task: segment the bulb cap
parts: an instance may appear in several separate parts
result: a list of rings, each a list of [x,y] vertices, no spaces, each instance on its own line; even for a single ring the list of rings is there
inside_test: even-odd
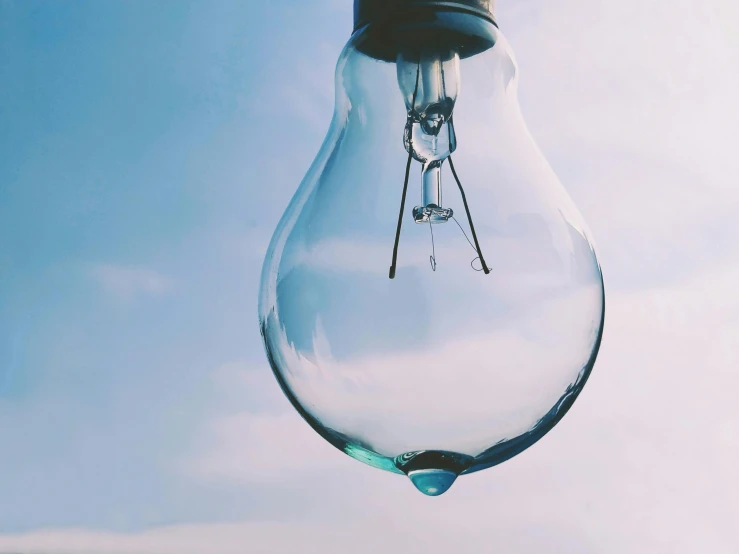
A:
[[[497,27],[494,16],[494,0],[456,0],[450,1],[428,0],[354,0],[354,33],[359,36],[355,46],[365,54],[380,61],[394,62],[401,51],[409,57],[423,52],[436,51],[441,53],[453,50],[463,59],[487,50],[495,44]]]
[[[495,0],[453,0],[449,1],[435,0],[354,0],[354,31],[372,23],[389,23],[393,21],[402,22],[412,18],[414,13],[421,14],[429,10],[457,11],[474,15],[484,18],[495,24],[494,12],[495,8]]]

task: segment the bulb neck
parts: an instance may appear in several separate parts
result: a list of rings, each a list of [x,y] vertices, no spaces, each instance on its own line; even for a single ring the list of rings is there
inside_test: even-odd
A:
[[[412,53],[454,50],[463,59],[491,48],[495,42],[494,0],[354,0],[354,33],[361,35],[356,47],[365,54],[382,61],[394,62],[400,52]]]

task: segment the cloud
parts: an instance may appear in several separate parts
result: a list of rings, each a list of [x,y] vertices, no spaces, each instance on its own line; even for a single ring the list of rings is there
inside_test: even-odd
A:
[[[733,516],[739,508],[739,483],[733,471],[739,455],[739,419],[733,397],[739,382],[739,300],[732,292],[739,277],[739,264],[734,264],[658,289],[615,292],[609,297],[605,338],[600,356],[588,385],[568,416],[549,435],[527,452],[496,468],[461,478],[447,495],[431,501],[412,490],[409,483],[395,489],[394,482],[403,478],[343,462],[296,414],[250,414],[243,411],[213,420],[210,430],[217,440],[213,450],[201,453],[200,478],[214,478],[238,486],[263,479],[272,480],[306,474],[321,468],[334,472],[327,485],[355,491],[357,497],[347,509],[348,523],[278,526],[251,524],[239,528],[257,538],[271,533],[268,552],[281,552],[288,529],[308,549],[333,550],[335,536],[380,536],[380,542],[366,548],[397,544],[419,549],[426,529],[433,529],[433,541],[424,551],[441,553],[456,541],[457,549],[486,549],[494,536],[495,547],[510,553],[528,554],[549,545],[555,551],[605,554],[638,553],[688,554],[709,545],[712,552],[729,553],[736,549]],[[363,513],[383,513],[387,517],[361,522]]]
[[[715,15],[714,8],[720,2],[705,2],[698,5],[687,0],[640,2],[629,0],[614,5],[607,2],[583,2],[579,0],[567,0],[556,5],[540,2],[513,3],[504,10],[512,20],[509,33],[522,69],[521,92],[524,96],[525,113],[542,140],[562,141],[576,135],[584,139],[615,141],[644,152],[670,152],[677,161],[686,150],[694,154],[686,162],[704,162],[730,147],[718,140],[695,140],[700,137],[716,139],[726,132],[735,137],[737,114],[727,108],[739,81],[739,75],[731,70],[739,53],[736,40],[722,30],[723,25]],[[527,9],[535,9],[536,17],[524,24]],[[541,86],[529,82],[527,75],[535,75]],[[546,48],[554,43],[558,48]]]
[[[521,69],[520,93],[526,119],[538,140],[548,152],[565,153],[574,158],[581,154],[578,145],[595,143],[639,153],[645,159],[669,160],[688,170],[709,176],[707,186],[738,198],[730,176],[724,171],[729,167],[737,168],[738,160],[727,157],[739,135],[739,114],[729,108],[739,85],[739,74],[733,70],[739,60],[739,41],[727,31],[724,18],[733,14],[736,23],[737,10],[718,0],[696,4],[687,0],[640,2],[629,0],[617,3],[567,0],[554,4],[539,1],[502,4],[499,12],[509,20],[502,28],[513,44]]]
[[[305,474],[317,469],[330,469],[334,467],[343,467],[343,455],[313,432],[295,411],[277,415],[242,413],[219,417],[207,424],[207,437],[213,446],[208,452],[183,467],[185,473],[206,481],[234,484],[280,482],[291,479],[297,474]]]
[[[173,283],[171,279],[153,270],[144,268],[107,264],[101,264],[93,267],[90,271],[91,276],[105,292],[120,300],[130,301],[140,296],[159,296],[171,290]]]
[[[291,70],[294,74],[290,80],[282,83],[276,92],[278,98],[285,110],[311,126],[317,131],[322,132],[328,128],[332,116],[334,104],[334,68],[338,54],[335,47],[326,42],[322,42],[317,48],[311,50],[309,55],[302,52],[294,53],[297,57]]]
[[[241,412],[215,418],[209,428],[216,439],[213,450],[201,453],[200,476],[236,486],[322,468],[335,470],[322,486],[342,488],[350,499],[345,520],[329,522],[249,522],[226,525],[184,525],[125,535],[82,530],[46,531],[0,536],[0,551],[28,554],[186,554],[207,551],[214,554],[339,552],[350,542],[355,553],[393,549],[411,552],[486,551],[527,554],[544,550],[572,554],[688,554],[706,549],[719,554],[735,552],[735,515],[739,507],[739,483],[734,474],[739,454],[739,418],[733,397],[739,383],[737,352],[722,347],[739,320],[739,298],[732,294],[739,276],[739,263],[676,284],[648,291],[619,292],[610,297],[604,346],[591,380],[572,411],[554,431],[529,451],[497,468],[461,478],[449,493],[435,500],[421,496],[399,477],[363,467],[331,449],[293,413]],[[275,392],[269,371],[251,371],[242,364],[228,364],[213,375],[224,390],[231,389],[229,403],[239,396],[232,390],[241,382],[242,392],[270,396]]]
[[[739,113],[732,107],[739,92],[739,41],[726,28],[739,22],[739,12],[727,2],[652,1],[590,2],[575,0],[553,3],[534,1],[500,3],[499,10],[501,28],[513,46],[520,68],[520,95],[523,114],[533,134],[592,229],[609,287],[648,287],[689,276],[707,265],[718,267],[727,259],[735,259],[735,247],[727,238],[739,234],[739,193],[734,177],[739,171],[739,158],[732,153],[739,140]]]
[[[226,525],[184,525],[131,534],[114,534],[82,529],[40,530],[24,534],[0,535],[0,552],[30,554],[184,554],[204,552],[222,554],[339,552],[349,542],[358,554],[398,548],[409,552],[484,551],[491,549],[513,554],[527,554],[544,550],[572,554],[690,554],[706,549],[719,554],[736,552],[735,515],[739,509],[739,483],[734,472],[739,453],[739,420],[734,397],[738,386],[739,298],[733,293],[739,276],[739,262],[669,286],[646,290],[620,291],[609,296],[604,344],[591,379],[570,413],[549,435],[527,452],[495,468],[461,478],[449,492],[435,500],[423,497],[402,477],[369,468],[336,451],[313,432],[286,403],[266,365],[253,368],[244,363],[225,364],[212,375],[223,396],[218,413],[205,425],[198,450],[187,462],[188,478],[246,490],[255,481],[272,485],[292,479],[309,483],[312,471],[331,471],[307,490],[295,489],[295,503],[322,506],[321,489],[340,490],[346,501],[341,521],[255,521]],[[253,397],[263,398],[264,405],[249,411]]]
[[[505,545],[508,552],[521,554],[564,546],[567,554],[581,554],[595,552],[580,545],[581,541],[564,530],[546,526],[527,527],[513,524],[510,517],[501,513],[492,515],[496,518],[483,527],[476,528],[437,517],[430,517],[423,527],[417,526],[419,519],[416,515],[408,514],[408,518],[395,520],[387,516],[371,514],[348,525],[326,524],[244,523],[238,524],[181,526],[128,535],[79,531],[42,531],[10,537],[0,537],[0,551],[28,554],[201,554],[205,552],[216,554],[290,554],[297,552],[304,554],[321,554],[345,551],[349,543],[352,551],[360,554],[399,550],[408,553],[462,551]]]
[[[225,364],[214,371],[212,377],[219,399],[219,411],[199,429],[192,455],[177,466],[177,470],[189,478],[212,483],[242,484],[271,482],[276,483],[313,470],[340,467],[348,462],[347,458],[313,432],[292,408],[280,389],[267,363],[255,366],[239,361]]]

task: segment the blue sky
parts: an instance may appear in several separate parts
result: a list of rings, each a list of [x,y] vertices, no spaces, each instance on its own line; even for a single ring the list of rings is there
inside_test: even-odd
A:
[[[2,288],[2,368],[0,375],[3,420],[0,440],[14,456],[4,456],[0,496],[14,500],[0,505],[0,523],[5,530],[19,530],[41,525],[70,524],[126,528],[181,518],[214,517],[200,502],[182,503],[174,498],[196,494],[160,467],[186,449],[190,434],[215,400],[209,373],[232,358],[261,363],[264,356],[256,325],[256,285],[264,243],[311,157],[310,145],[321,139],[322,128],[314,129],[294,113],[285,83],[300,70],[290,66],[291,54],[305,39],[293,31],[291,44],[271,32],[279,22],[279,15],[238,2],[211,7],[201,3],[70,3],[2,3],[2,119]],[[297,125],[306,145],[291,164],[278,163],[278,129]],[[287,14],[286,23],[299,30],[297,13]],[[282,102],[272,100],[274,87],[285,96]],[[263,47],[271,51],[269,56],[256,54]],[[247,505],[233,513],[254,510]]]
[[[422,498],[404,479],[360,465],[323,442],[293,413],[267,368],[256,322],[257,285],[264,251],[272,231],[324,138],[333,108],[333,67],[351,29],[351,0],[318,0],[309,3],[144,1],[0,2],[0,552],[119,553],[224,552],[330,552],[359,535],[368,553],[383,548],[492,548],[523,553],[554,546],[570,553],[736,551],[733,515],[739,507],[739,412],[730,393],[739,383],[738,221],[739,43],[734,35],[739,12],[729,1],[685,1],[499,0],[499,21],[519,60],[521,107],[533,134],[590,225],[605,273],[609,305],[603,351],[583,396],[556,430],[527,453],[495,469],[462,478],[453,491],[438,499]]]

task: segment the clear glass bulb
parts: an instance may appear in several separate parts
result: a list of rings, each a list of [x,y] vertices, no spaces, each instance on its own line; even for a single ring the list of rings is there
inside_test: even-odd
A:
[[[269,361],[285,394],[307,422],[328,441],[354,458],[379,468],[408,475],[419,490],[432,496],[445,492],[458,475],[494,466],[530,447],[562,418],[584,386],[598,353],[604,318],[604,292],[600,268],[583,220],[531,137],[520,114],[517,99],[517,67],[510,48],[497,28],[485,21],[483,31],[491,42],[487,49],[465,57],[453,49],[399,53],[393,63],[364,54],[367,30],[355,32],[339,58],[336,74],[336,109],[327,139],[276,229],[264,263],[259,304],[260,324]],[[417,208],[404,211],[394,278],[388,278],[407,168],[411,168],[406,201]],[[452,162],[468,203],[469,217],[448,160]],[[483,269],[474,237],[487,265]]]

